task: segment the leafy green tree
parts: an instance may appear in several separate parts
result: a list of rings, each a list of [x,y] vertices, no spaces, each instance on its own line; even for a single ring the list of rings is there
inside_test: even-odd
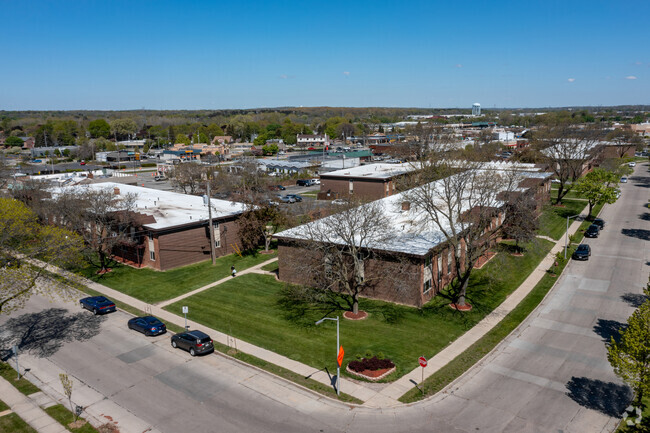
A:
[[[628,319],[626,328],[620,332],[620,342],[613,338],[607,348],[608,354],[608,359],[616,374],[634,390],[637,401],[637,406],[641,406],[643,397],[650,387],[650,302],[646,300]]]
[[[617,190],[615,186],[617,182],[618,178],[616,174],[599,168],[598,167],[578,180],[574,188],[576,192],[588,199],[589,209],[588,217],[591,217],[593,208],[596,204],[613,203],[617,200]]]
[[[195,144],[203,143],[208,144],[210,143],[210,139],[208,137],[205,133],[200,132],[197,134],[193,134],[192,138],[192,142]]]
[[[97,119],[90,122],[88,126],[88,130],[92,138],[100,138],[98,137],[109,138],[111,131],[111,127],[107,121],[103,119]]]
[[[177,134],[175,138],[175,143],[182,143],[186,145],[190,145],[191,144],[191,140],[184,134]]]
[[[125,118],[121,119],[116,119],[111,122],[111,132],[115,135],[116,139],[120,140],[131,137],[137,132],[138,128],[134,120],[129,118]]]
[[[14,146],[18,147],[22,147],[24,142],[21,138],[13,136],[9,136],[5,141],[5,146],[13,147]]]
[[[277,154],[279,149],[277,144],[273,143],[272,144],[266,145],[262,147],[262,149],[265,155],[273,155]]]
[[[22,308],[32,294],[39,293],[47,295],[60,294],[67,295],[67,288],[45,276],[45,263],[29,261],[34,258],[60,266],[67,266],[78,264],[83,243],[82,239],[73,232],[56,227],[39,225],[37,215],[25,204],[17,200],[9,198],[0,198],[0,314],[7,313]]]

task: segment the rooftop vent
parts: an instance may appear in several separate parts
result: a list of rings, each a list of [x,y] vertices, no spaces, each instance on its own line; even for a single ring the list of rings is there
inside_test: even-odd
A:
[[[409,211],[410,209],[411,203],[407,201],[405,201],[401,203],[402,211]]]
[[[114,195],[120,195],[120,189],[118,187],[114,187],[113,191]]]

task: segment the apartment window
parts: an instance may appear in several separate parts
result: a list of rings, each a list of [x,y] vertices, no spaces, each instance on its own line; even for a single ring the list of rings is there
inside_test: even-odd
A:
[[[440,255],[438,255],[437,260],[437,278],[439,284],[442,280],[442,256]]]
[[[451,274],[452,264],[452,250],[450,249],[448,250],[447,263],[447,275]]]
[[[423,288],[423,293],[426,293],[431,289],[432,285],[432,261],[431,257],[426,257],[425,262],[423,276],[424,283]]]
[[[149,233],[148,238],[148,246],[150,258],[151,261],[155,261],[156,260],[155,253],[155,248],[154,243],[153,234]]]
[[[218,222],[213,222],[213,226],[215,242],[215,248],[221,248],[221,236]]]
[[[349,193],[352,194],[353,194],[353,191],[354,187],[353,180],[349,180]]]

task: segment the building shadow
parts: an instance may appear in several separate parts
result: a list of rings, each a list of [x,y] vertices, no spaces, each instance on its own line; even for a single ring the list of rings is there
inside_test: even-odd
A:
[[[24,314],[15,318],[10,319],[0,327],[0,347],[2,351],[0,355],[5,360],[11,357],[11,349],[13,345],[17,345],[19,352],[27,352],[38,357],[48,357],[55,353],[67,342],[87,340],[98,334],[103,317],[93,315],[89,313],[81,312],[70,314],[67,309],[51,308],[35,313]]]
[[[650,213],[646,212],[642,213],[644,214],[639,215],[639,218],[642,220],[646,221],[650,221]]]
[[[566,386],[568,390],[567,395],[578,404],[584,407],[598,411],[608,416],[615,417],[620,417],[633,398],[632,390],[628,386],[584,377],[572,377]]]
[[[602,319],[598,319],[597,325],[594,325],[593,329],[596,334],[602,337],[604,342],[610,342],[612,337],[618,342],[620,338],[620,334],[627,326],[626,324],[613,320]]]
[[[650,188],[650,178],[645,176],[631,176],[633,177],[629,177],[630,182],[631,182],[635,185],[633,186],[641,187]]]
[[[636,308],[640,307],[648,298],[647,296],[643,294],[633,293],[626,293],[622,295],[621,294],[621,299],[628,304],[633,307]]]
[[[637,238],[645,241],[649,241],[650,239],[650,230],[640,229],[622,229],[621,232],[625,235],[631,237]]]

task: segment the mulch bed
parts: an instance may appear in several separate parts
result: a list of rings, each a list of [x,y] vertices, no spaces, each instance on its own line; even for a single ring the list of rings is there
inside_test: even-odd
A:
[[[454,303],[449,304],[450,309],[451,308],[458,311],[468,311],[472,310],[472,306],[470,304],[466,303],[462,306]]]
[[[275,251],[271,249],[270,249],[267,251],[263,250],[258,253],[260,254],[273,254]]]
[[[480,258],[479,259],[474,267],[474,269],[480,269],[486,264],[495,256],[497,255],[497,253],[493,251],[488,251]]]
[[[352,370],[348,367],[346,367],[346,371],[351,374],[372,381],[377,381],[382,379],[390,374],[397,368],[395,367],[385,369],[373,370],[365,370],[361,372],[357,372]]]
[[[99,270],[95,273],[98,275],[103,275],[107,273],[112,272],[112,268],[108,268],[104,270]]]
[[[525,255],[522,253],[511,253],[511,256],[520,257]]]
[[[368,317],[368,313],[364,311],[360,311],[356,314],[350,311],[347,311],[343,313],[343,317],[349,320],[363,320],[367,318]]]

